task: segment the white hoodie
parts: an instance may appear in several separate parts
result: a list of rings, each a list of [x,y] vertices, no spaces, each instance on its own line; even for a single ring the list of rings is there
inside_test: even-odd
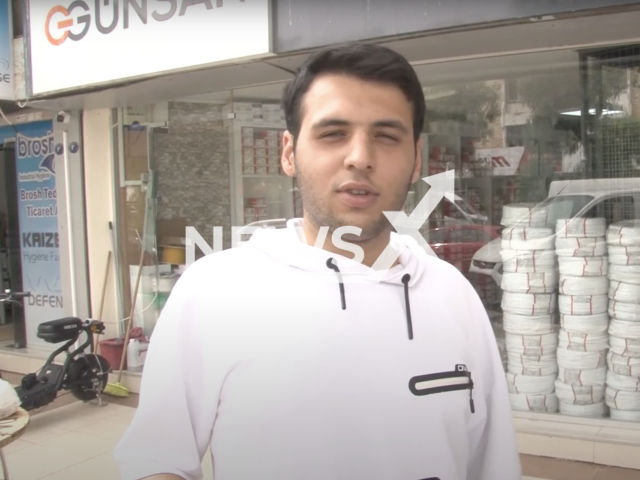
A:
[[[301,241],[294,220],[283,230],[259,230],[245,246],[209,255],[190,266],[177,283],[153,332],[144,370],[138,412],[114,453],[123,480],[137,480],[154,474],[172,473],[187,480],[202,479],[201,462],[207,448],[211,448],[216,480],[520,480],[521,474],[505,378],[489,319],[474,289],[453,266],[427,254],[411,237],[392,234],[392,244],[399,253],[399,264],[378,283],[348,281],[350,272],[363,272],[369,268]],[[340,274],[326,265],[331,257]]]

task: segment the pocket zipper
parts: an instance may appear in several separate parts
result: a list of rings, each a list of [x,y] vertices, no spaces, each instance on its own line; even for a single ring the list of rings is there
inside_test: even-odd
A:
[[[409,388],[412,393],[417,396],[464,390],[469,389],[470,412],[475,414],[475,407],[473,399],[473,389],[474,385],[471,374],[466,365],[458,364],[453,371],[425,375],[414,377],[409,381]]]

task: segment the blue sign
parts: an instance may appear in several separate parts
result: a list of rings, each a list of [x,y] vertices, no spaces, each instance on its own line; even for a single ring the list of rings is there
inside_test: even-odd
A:
[[[5,100],[13,100],[15,97],[14,92],[12,50],[12,26],[10,10],[10,0],[0,0],[0,99]]]
[[[60,268],[57,192],[56,187],[56,151],[63,151],[63,146],[56,144],[51,121],[46,121],[16,126],[16,131],[11,127],[0,127],[0,143],[4,143],[9,137],[15,139],[15,154],[17,169],[19,221],[23,290],[31,292],[31,297],[25,300],[25,315],[28,345],[47,345],[36,336],[38,324],[64,316]]]

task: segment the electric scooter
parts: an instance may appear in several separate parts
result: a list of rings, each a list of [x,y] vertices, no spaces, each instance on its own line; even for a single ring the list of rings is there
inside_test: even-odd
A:
[[[38,373],[31,373],[22,378],[21,385],[15,388],[23,409],[27,411],[43,407],[54,401],[61,389],[69,391],[78,399],[86,403],[95,399],[102,405],[100,396],[108,383],[108,375],[112,369],[108,361],[100,355],[94,353],[94,334],[101,335],[105,329],[104,323],[96,320],[83,320],[73,317],[69,317],[38,324],[37,337],[51,344],[65,343],[53,352]],[[0,294],[0,302],[9,302],[22,308],[19,300],[30,296],[29,292],[12,292],[8,290],[4,294]],[[87,340],[73,351],[69,350],[78,340],[82,333],[86,334]],[[55,358],[63,352],[67,354],[63,364],[54,364]],[[84,352],[89,347],[89,352]]]

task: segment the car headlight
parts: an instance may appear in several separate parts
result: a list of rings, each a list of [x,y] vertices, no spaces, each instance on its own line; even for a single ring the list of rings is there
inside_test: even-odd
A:
[[[473,260],[473,265],[477,268],[487,270],[493,270],[495,267],[497,263],[493,262],[486,262],[477,260]]]

